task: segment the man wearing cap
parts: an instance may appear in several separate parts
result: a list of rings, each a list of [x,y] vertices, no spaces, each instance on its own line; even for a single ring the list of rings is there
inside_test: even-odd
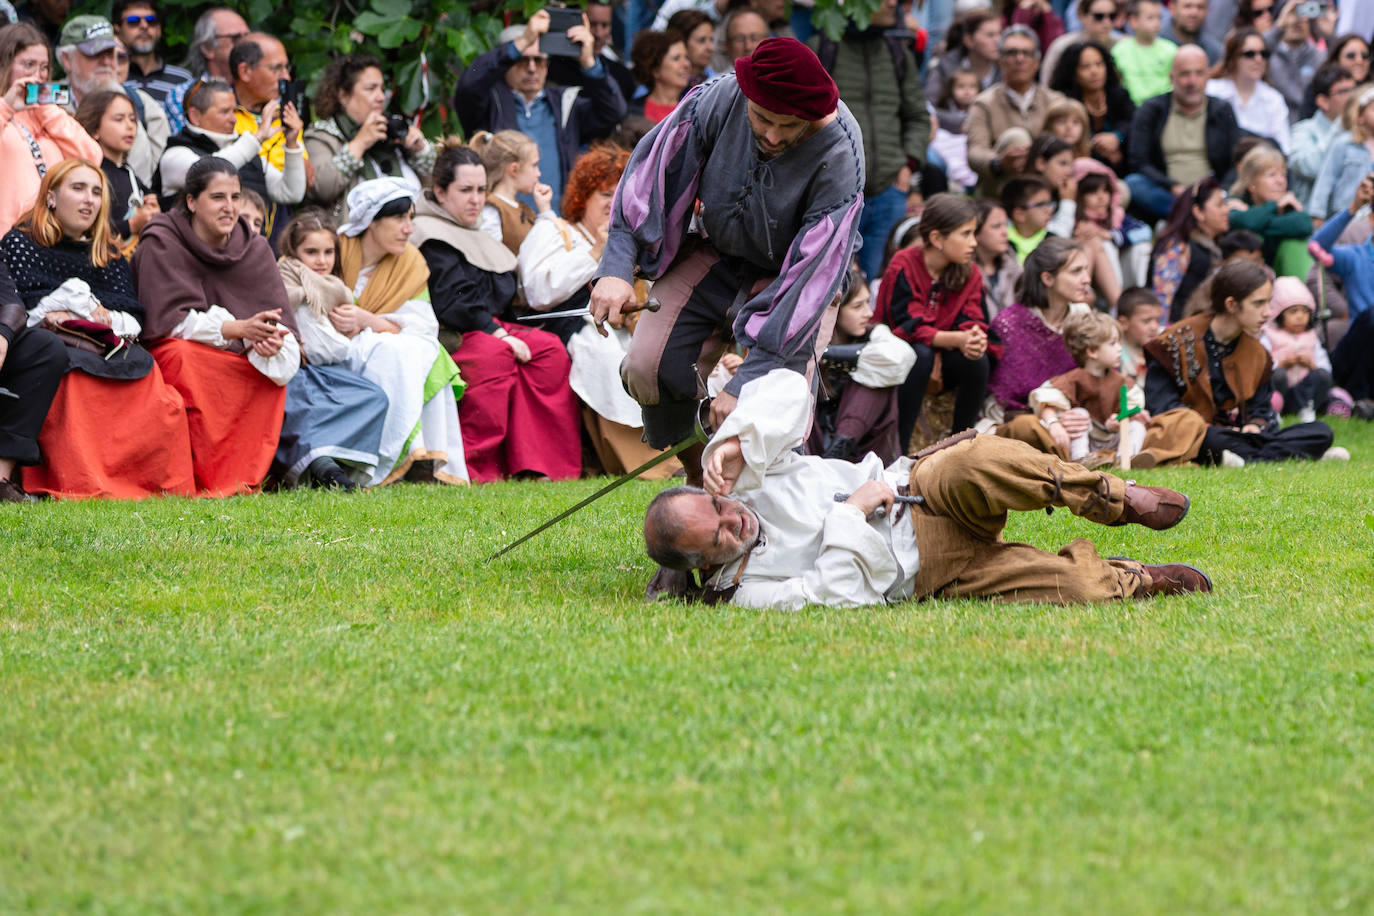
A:
[[[130,97],[138,115],[138,128],[133,146],[128,155],[128,164],[144,187],[151,187],[153,175],[170,135],[170,125],[162,106],[144,91],[120,85],[116,57],[127,53],[115,35],[111,23],[102,16],[83,15],[71,18],[63,27],[57,52],[58,60],[68,74],[71,97],[69,110],[74,113],[85,96],[103,90],[119,91]]]
[[[674,445],[693,433],[698,401],[706,394],[704,379],[732,337],[749,354],[710,409],[713,427],[732,411],[743,385],[779,367],[805,374],[831,334],[835,301],[854,255],[866,181],[861,131],[814,52],[793,38],[765,39],[750,57],[737,59],[734,71],[693,90],[636,148],[616,191],[609,234],[596,276],[590,306],[594,319],[616,322],[634,297],[632,282],[637,271],[655,280],[653,291],[661,310],[640,315],[621,374],[628,391],[643,407],[647,442],[656,449]],[[689,482],[699,482],[699,452],[683,454]]]

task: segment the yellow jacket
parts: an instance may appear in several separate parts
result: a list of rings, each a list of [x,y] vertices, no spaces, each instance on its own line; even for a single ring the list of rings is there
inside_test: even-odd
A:
[[[284,169],[285,159],[285,135],[279,118],[272,121],[276,131],[262,144],[260,154],[269,163],[279,170]],[[241,106],[236,108],[234,130],[235,134],[256,133],[260,125],[260,116]],[[302,146],[303,159],[309,160],[308,152],[304,151],[303,142],[299,141]]]

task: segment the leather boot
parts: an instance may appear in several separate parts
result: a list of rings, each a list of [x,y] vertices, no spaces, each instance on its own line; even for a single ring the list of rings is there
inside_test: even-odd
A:
[[[1190,500],[1186,495],[1163,487],[1138,485],[1128,481],[1124,499],[1124,509],[1119,519],[1111,524],[1117,526],[1131,523],[1145,526],[1154,530],[1165,530],[1179,523],[1186,515],[1190,506]]]
[[[1142,598],[1198,592],[1210,593],[1213,589],[1212,581],[1204,572],[1188,564],[1176,563],[1174,564],[1152,565],[1142,564],[1143,569],[1151,578],[1151,585],[1136,592],[1135,597]]]
[[[38,497],[28,493],[15,481],[3,478],[0,482],[0,502],[25,503],[38,502]]]

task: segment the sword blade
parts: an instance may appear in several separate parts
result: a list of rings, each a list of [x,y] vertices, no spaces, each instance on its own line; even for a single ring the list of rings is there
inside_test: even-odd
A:
[[[597,491],[488,557],[485,563],[490,563],[590,504],[643,473],[674,457],[694,444],[706,441],[707,436],[699,432],[686,439]]]
[[[514,320],[521,321],[534,321],[553,318],[586,316],[590,314],[589,307],[576,308],[553,312],[543,313],[537,312],[526,315],[519,316]]]

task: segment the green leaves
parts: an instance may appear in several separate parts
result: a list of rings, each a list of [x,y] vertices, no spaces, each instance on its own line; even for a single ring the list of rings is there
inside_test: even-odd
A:
[[[386,49],[397,48],[420,37],[423,27],[420,21],[412,17],[412,0],[371,0],[371,9],[363,11],[354,21],[354,25],[359,31],[376,37],[380,46]]]

